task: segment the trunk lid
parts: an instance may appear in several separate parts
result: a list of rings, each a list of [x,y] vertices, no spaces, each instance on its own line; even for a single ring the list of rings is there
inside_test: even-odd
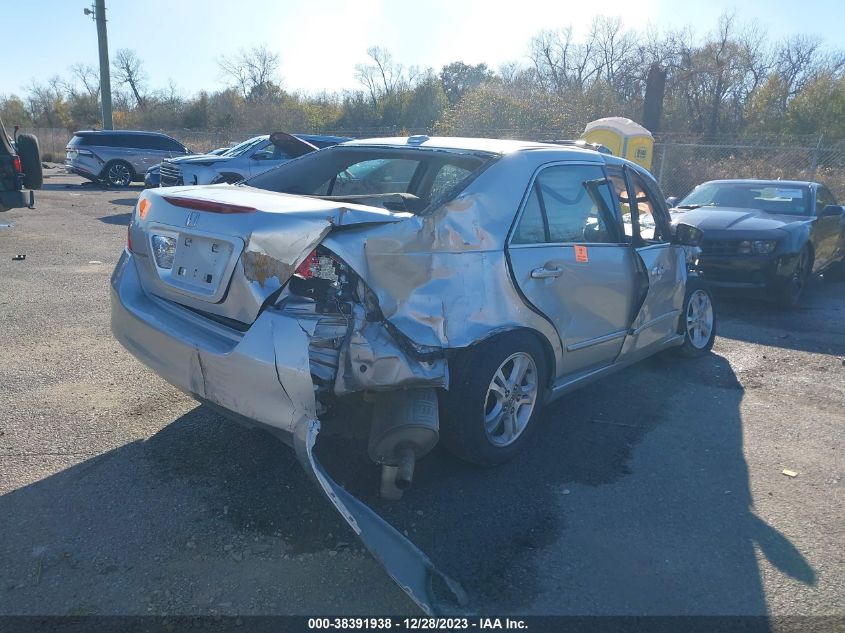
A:
[[[129,239],[143,286],[148,293],[214,315],[248,324],[254,321],[266,299],[287,282],[299,265],[333,228],[394,222],[407,218],[410,214],[393,212],[375,207],[265,191],[245,186],[217,185],[147,190],[141,195],[129,227]]]

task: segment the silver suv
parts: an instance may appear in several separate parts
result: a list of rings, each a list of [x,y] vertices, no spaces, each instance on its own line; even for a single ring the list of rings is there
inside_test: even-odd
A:
[[[66,147],[67,154],[65,164],[68,171],[93,181],[102,181],[111,186],[118,187],[127,187],[134,181],[142,181],[147,170],[169,158],[191,154],[189,150],[179,142],[164,134],[152,132],[102,130],[104,131],[77,131]]]

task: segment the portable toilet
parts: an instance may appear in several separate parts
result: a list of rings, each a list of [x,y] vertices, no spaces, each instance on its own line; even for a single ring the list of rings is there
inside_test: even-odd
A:
[[[647,129],[630,119],[622,117],[606,117],[588,123],[582,138],[588,142],[601,144],[605,146],[615,155],[632,161],[649,170],[652,164],[654,140],[652,135]]]

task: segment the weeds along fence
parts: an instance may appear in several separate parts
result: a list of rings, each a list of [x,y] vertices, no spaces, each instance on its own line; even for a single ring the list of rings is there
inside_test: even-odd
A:
[[[666,196],[684,196],[702,181],[725,178],[741,178],[817,180],[828,185],[840,201],[845,202],[845,141],[825,146],[821,138],[773,139],[747,139],[731,142],[705,143],[663,135],[655,144],[652,171]],[[228,146],[265,132],[253,130],[203,130],[169,129],[160,131],[177,139],[194,151],[201,152]],[[65,148],[73,133],[63,128],[29,128],[20,130],[38,136],[44,161],[64,162]],[[397,127],[363,127],[325,131],[320,133],[359,138],[393,136],[425,132],[425,130],[409,130]],[[543,140],[575,136],[551,130],[522,131],[515,129],[500,129],[493,134],[488,130],[485,135],[503,138],[521,138],[527,140]]]
[[[747,178],[820,181],[828,185],[840,201],[845,202],[845,143],[841,142],[833,146],[825,147],[819,143],[813,146],[801,146],[793,144],[758,144],[746,142],[741,144],[723,145],[692,143],[660,142],[655,144],[652,172],[666,195],[682,197],[703,181],[718,179]]]

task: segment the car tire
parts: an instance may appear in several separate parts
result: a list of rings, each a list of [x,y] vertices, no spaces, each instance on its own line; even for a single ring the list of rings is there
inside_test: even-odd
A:
[[[16,139],[17,152],[20,158],[22,168],[24,172],[23,183],[24,187],[31,189],[40,189],[43,184],[43,172],[39,144],[37,139],[34,135],[26,134],[19,134]]]
[[[680,355],[689,358],[704,356],[710,352],[714,344],[716,333],[716,317],[713,305],[712,295],[706,283],[699,277],[688,277],[682,312],[680,317],[678,333],[684,335],[684,343],[676,349]]]
[[[805,246],[800,252],[794,270],[789,279],[780,290],[778,297],[778,302],[782,307],[790,309],[795,308],[798,306],[802,297],[812,270],[812,256],[810,250]]]
[[[823,281],[830,283],[836,283],[845,281],[845,258],[828,266],[823,273]]]
[[[514,332],[499,336],[468,349],[450,359],[450,389],[441,400],[441,436],[447,449],[462,460],[481,466],[494,466],[508,461],[519,451],[535,428],[545,393],[547,370],[543,347],[533,335],[527,332]]]
[[[104,182],[111,187],[120,188],[124,188],[130,186],[135,176],[133,169],[127,162],[120,160],[114,160],[107,163],[102,172]]]

